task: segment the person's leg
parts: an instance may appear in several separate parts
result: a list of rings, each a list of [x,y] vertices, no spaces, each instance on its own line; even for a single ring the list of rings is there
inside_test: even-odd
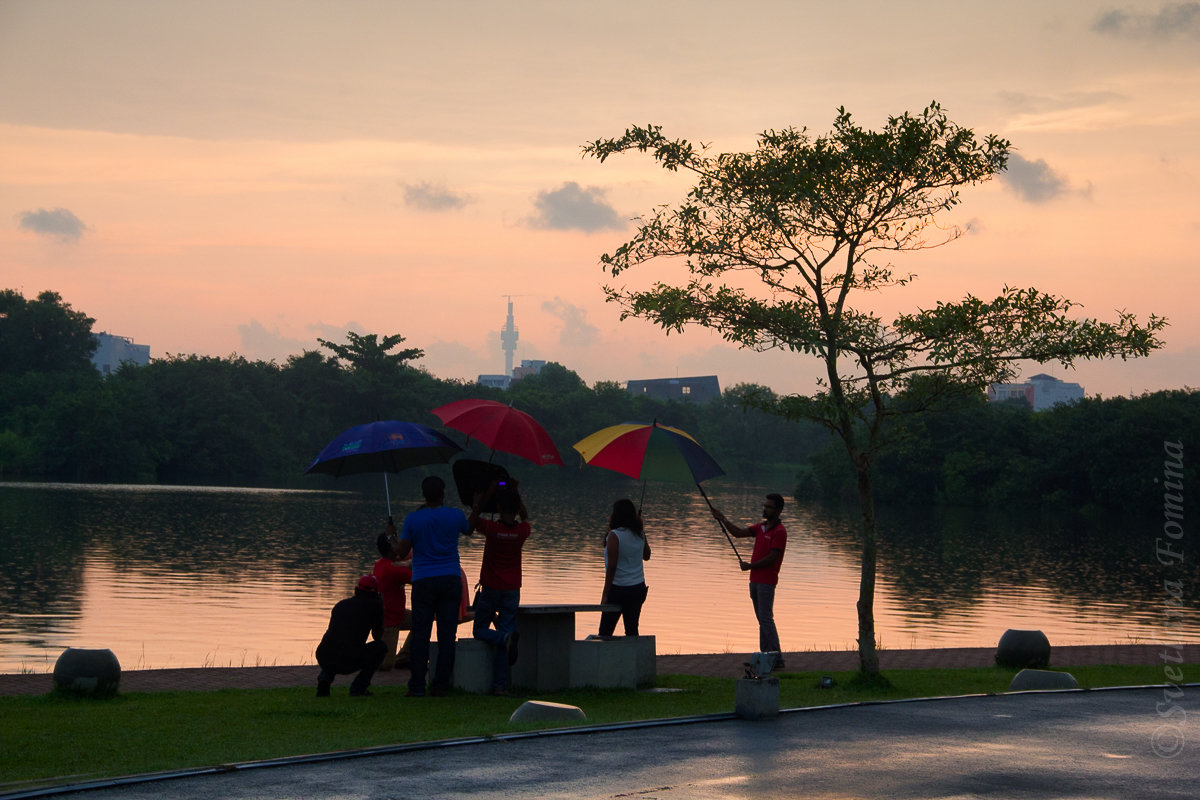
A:
[[[625,636],[639,636],[639,628],[640,614],[648,593],[648,587],[644,584],[636,586],[625,587],[625,597],[622,603],[622,613],[624,624]]]
[[[773,605],[776,585],[751,582],[750,589],[756,616],[759,626],[759,646],[761,652],[780,652],[780,644],[776,625],[773,618]]]
[[[382,662],[379,666],[379,671],[390,671],[394,667],[397,654],[397,647],[399,636],[399,626],[384,627],[382,643],[384,647],[385,656]]]
[[[495,634],[500,638],[493,655],[493,691],[498,692],[507,691],[510,671],[510,655],[515,662],[516,650],[516,617],[520,594],[519,590],[498,591],[497,616]]]
[[[386,647],[383,641],[370,641],[360,646],[357,660],[361,668],[351,684],[349,692],[351,696],[359,696],[368,694],[368,690],[373,676],[386,655]]]
[[[453,682],[455,659],[455,643],[462,592],[461,582],[459,576],[442,576],[431,580],[438,581],[435,617],[437,630],[438,656],[431,685],[432,690],[440,694],[448,691]]]
[[[621,615],[621,611],[606,611],[601,613],[599,628],[599,636],[613,636],[617,622]],[[609,604],[618,604],[612,595],[611,589],[608,599]]]
[[[424,696],[426,689],[426,678],[430,639],[436,612],[437,593],[431,582],[436,579],[424,578],[412,584],[411,600],[413,617],[411,639],[409,692],[413,695]]]
[[[484,587],[479,592],[478,599],[474,608],[473,633],[473,638],[483,641],[495,647],[503,644],[504,634],[491,627],[498,614],[502,592]]]
[[[398,668],[404,668],[409,667],[410,663],[412,636],[412,624],[413,617],[411,609],[406,609],[404,622],[397,629],[407,632],[404,641],[396,655],[395,666]]]

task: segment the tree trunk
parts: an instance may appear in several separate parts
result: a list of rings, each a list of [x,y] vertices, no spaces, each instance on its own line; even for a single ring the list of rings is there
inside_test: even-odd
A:
[[[861,454],[856,460],[857,481],[861,514],[862,558],[859,597],[857,602],[858,620],[858,640],[861,675],[868,677],[878,676],[880,672],[876,642],[874,618],[874,597],[876,574],[876,526],[869,459]]]

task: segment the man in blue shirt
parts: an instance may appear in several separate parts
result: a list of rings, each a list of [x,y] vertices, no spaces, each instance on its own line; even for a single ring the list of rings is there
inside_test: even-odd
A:
[[[469,535],[470,529],[466,515],[460,509],[444,506],[445,482],[435,475],[423,479],[421,488],[425,503],[404,518],[397,549],[397,558],[402,560],[412,553],[412,586],[411,599],[412,619],[411,672],[407,697],[425,697],[430,639],[435,621],[439,647],[438,656],[429,690],[433,696],[444,696],[452,685],[455,657],[455,640],[462,594],[462,581],[458,547],[459,536]]]

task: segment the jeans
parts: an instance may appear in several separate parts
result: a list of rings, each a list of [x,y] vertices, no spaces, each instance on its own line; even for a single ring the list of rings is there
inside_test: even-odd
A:
[[[455,643],[462,589],[462,577],[458,574],[424,578],[413,582],[411,595],[412,621],[412,636],[409,689],[413,694],[424,695],[430,642],[435,620],[439,650],[431,684],[434,689],[448,690],[452,684],[455,658]]]
[[[517,612],[520,600],[520,590],[501,590],[482,587],[474,609],[473,638],[489,643],[493,650],[493,671],[492,688],[496,691],[507,690],[509,679],[509,668],[506,643],[507,636],[515,630]],[[490,627],[495,620],[494,628]]]
[[[625,636],[638,636],[640,613],[648,593],[648,588],[644,583],[633,586],[610,586],[607,595],[608,602],[620,606],[620,612],[602,612],[599,631],[600,636],[609,636],[613,635],[619,617],[623,617]]]
[[[751,582],[749,584],[750,594],[755,614],[759,627],[759,644],[760,652],[776,652],[781,651],[777,629],[773,617],[773,607],[776,585]]]

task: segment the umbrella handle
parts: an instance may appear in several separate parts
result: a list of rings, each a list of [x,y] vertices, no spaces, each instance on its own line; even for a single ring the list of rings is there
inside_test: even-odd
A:
[[[740,563],[743,560],[727,530],[720,520],[714,520],[716,521],[729,542],[735,554],[738,558]],[[710,510],[715,510],[709,498],[700,483],[696,483],[697,487],[705,500]]]

